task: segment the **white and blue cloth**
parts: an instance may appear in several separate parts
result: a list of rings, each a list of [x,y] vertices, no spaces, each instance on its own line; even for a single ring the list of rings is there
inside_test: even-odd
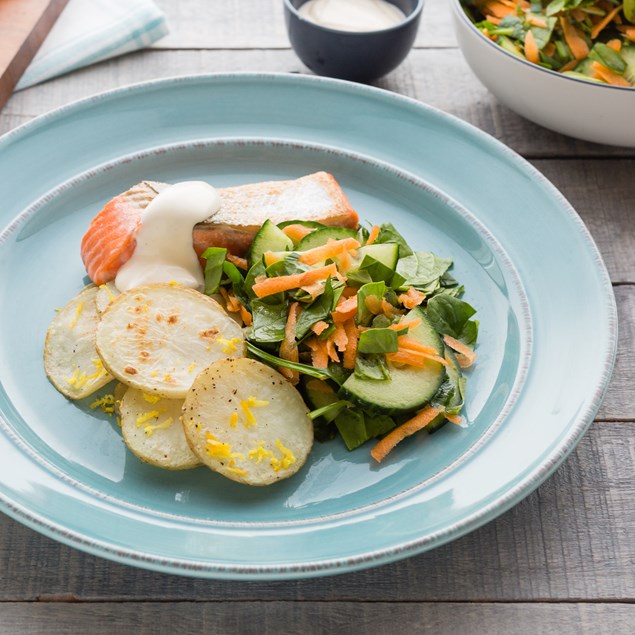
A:
[[[16,90],[37,84],[51,78],[103,60],[140,49],[150,45],[169,32],[164,14],[151,0],[70,0],[40,49],[18,84]]]

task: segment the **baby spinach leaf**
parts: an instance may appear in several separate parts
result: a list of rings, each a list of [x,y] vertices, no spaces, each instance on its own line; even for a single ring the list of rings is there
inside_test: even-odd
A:
[[[380,226],[380,231],[376,240],[375,241],[376,244],[381,243],[395,243],[399,245],[399,256],[400,258],[412,255],[413,251],[403,237],[394,227],[391,223],[385,223]]]
[[[360,288],[357,295],[358,301],[357,312],[357,316],[356,320],[358,325],[368,325],[373,317],[373,313],[366,307],[366,300],[368,297],[375,296],[380,299],[384,297],[387,291],[387,287],[384,281],[365,284]]]
[[[249,338],[258,342],[279,342],[284,339],[288,307],[286,303],[275,304],[275,305],[265,303],[261,300],[253,300],[251,304],[252,309],[253,323]]]
[[[425,292],[438,288],[439,284],[439,280],[448,270],[452,264],[452,260],[448,259],[442,258],[430,252],[417,252],[409,256],[399,260],[397,266],[397,272],[405,279],[404,286],[412,286]]]
[[[445,294],[435,296],[429,300],[426,310],[427,316],[436,330],[440,333],[451,336],[469,345],[475,343],[478,332],[478,322],[469,319],[477,312],[471,305],[455,297]]]
[[[284,367],[315,378],[323,380],[329,379],[333,379],[332,375],[327,369],[320,369],[300,363],[291,362],[275,356],[259,348],[247,340],[246,346],[249,353],[254,357],[258,358],[274,367]]]
[[[390,378],[390,374],[383,354],[366,354],[358,353],[355,360],[355,376],[359,379],[364,379],[380,381],[386,380]]]
[[[361,332],[358,344],[358,352],[365,353],[375,354],[379,353],[384,354],[398,351],[398,336],[397,331],[387,328],[372,328]]]
[[[333,309],[334,299],[334,292],[330,277],[326,282],[324,292],[301,312],[297,320],[296,327],[296,339],[301,340],[308,334],[312,326],[319,321],[330,319],[330,314]]]
[[[225,260],[227,252],[225,248],[210,247],[205,250],[201,256],[206,260],[204,272],[205,287],[203,292],[207,295],[211,295],[218,292],[223,273],[223,264]]]

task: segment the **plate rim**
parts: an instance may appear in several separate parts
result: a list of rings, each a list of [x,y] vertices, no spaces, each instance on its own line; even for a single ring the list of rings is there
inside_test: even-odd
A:
[[[459,522],[419,539],[353,557],[343,557],[317,562],[268,565],[241,565],[204,562],[197,563],[153,555],[148,557],[139,552],[123,551],[94,538],[90,538],[48,522],[38,514],[24,508],[0,491],[0,508],[24,524],[54,539],[87,552],[119,562],[165,572],[221,579],[284,579],[342,573],[394,561],[446,543],[479,527],[511,508],[545,481],[567,457],[592,422],[607,390],[615,361],[617,341],[617,308],[610,278],[596,244],[576,211],[554,185],[527,161],[504,144],[472,125],[456,117],[411,98],[373,87],[354,84],[340,80],[282,73],[239,72],[184,75],[141,82],[102,92],[61,106],[5,133],[0,139],[0,149],[34,132],[49,122],[132,92],[144,93],[159,87],[177,87],[182,83],[250,80],[255,81],[283,81],[293,84],[322,85],[358,95],[366,93],[370,98],[425,112],[446,120],[451,127],[467,130],[487,147],[492,147],[506,159],[530,175],[559,202],[560,208],[572,221],[590,253],[604,296],[608,330],[606,347],[603,351],[603,371],[585,410],[578,415],[545,459],[513,486],[474,513],[468,514]]]

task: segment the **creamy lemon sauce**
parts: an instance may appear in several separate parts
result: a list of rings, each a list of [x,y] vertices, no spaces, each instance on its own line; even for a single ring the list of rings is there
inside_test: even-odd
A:
[[[144,210],[141,217],[141,225],[136,236],[136,246],[132,256],[120,269],[116,277],[115,284],[118,290],[123,292],[144,284],[163,282],[174,282],[190,288],[202,288],[204,281],[202,270],[192,244],[192,232],[194,225],[211,217],[220,209],[220,197],[215,188],[202,181],[186,181],[171,186],[161,192]]]
[[[306,19],[328,28],[345,31],[358,32],[381,30],[393,27],[405,20],[406,16],[399,8],[385,0],[309,0],[298,9],[299,15]]]

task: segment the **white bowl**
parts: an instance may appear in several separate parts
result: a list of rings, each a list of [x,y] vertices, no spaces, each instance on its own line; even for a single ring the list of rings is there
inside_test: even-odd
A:
[[[549,129],[574,137],[594,142],[635,148],[635,89],[595,83],[570,77],[541,67],[513,55],[484,36],[473,24],[463,10],[460,0],[452,0],[454,26],[459,45],[470,67],[481,82],[504,104],[524,117]]]

